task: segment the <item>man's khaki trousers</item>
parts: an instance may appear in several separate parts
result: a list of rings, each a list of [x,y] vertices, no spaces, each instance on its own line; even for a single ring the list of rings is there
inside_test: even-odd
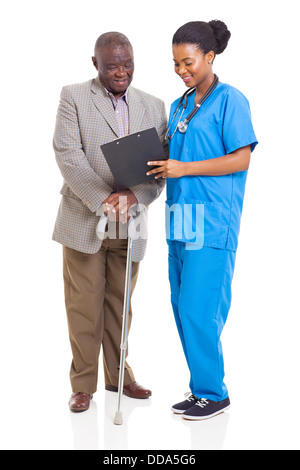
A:
[[[105,380],[106,385],[118,386],[123,306],[127,252],[127,240],[106,238],[103,242],[100,250],[95,254],[85,254],[63,246],[63,265],[66,311],[68,320],[69,334],[73,357],[70,373],[71,384],[73,392],[95,393],[97,389],[98,369],[98,361],[101,345],[103,349],[103,357]],[[137,280],[139,263],[132,262],[131,295],[134,289]],[[136,380],[132,371],[126,361],[124,385],[128,385]],[[132,313],[130,305],[128,332],[131,324]]]

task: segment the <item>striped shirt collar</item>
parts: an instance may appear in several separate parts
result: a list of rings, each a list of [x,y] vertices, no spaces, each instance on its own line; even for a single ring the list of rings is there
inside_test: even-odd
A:
[[[119,98],[117,99],[123,99],[126,103],[128,106],[128,88],[127,88],[123,95]],[[113,101],[114,102],[118,101],[117,100],[113,94],[104,87],[106,93]]]

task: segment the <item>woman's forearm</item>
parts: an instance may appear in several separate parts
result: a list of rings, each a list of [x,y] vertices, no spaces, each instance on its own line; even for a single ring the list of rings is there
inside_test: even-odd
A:
[[[250,158],[251,153],[250,146],[246,146],[230,154],[217,158],[207,160],[191,162],[184,162],[184,172],[185,176],[199,175],[200,176],[220,176],[238,172],[247,170],[249,168]]]
[[[250,145],[239,149],[229,154],[217,158],[200,161],[188,162],[184,162],[172,159],[161,161],[152,161],[148,162],[148,166],[156,165],[157,168],[150,170],[146,175],[156,175],[155,178],[176,178],[184,176],[190,176],[194,175],[205,176],[220,176],[230,174],[247,170],[249,166],[251,153],[251,148]]]

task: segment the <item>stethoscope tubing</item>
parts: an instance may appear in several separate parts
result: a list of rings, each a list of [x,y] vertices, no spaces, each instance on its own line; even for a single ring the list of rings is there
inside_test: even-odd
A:
[[[187,103],[188,95],[193,93],[196,88],[194,87],[187,90],[182,96],[177,106],[170,124],[167,131],[165,138],[167,140],[171,140],[175,134],[178,129],[182,133],[186,132],[189,123],[196,114],[202,105],[215,89],[219,82],[219,78],[214,74],[214,80],[210,87],[199,101],[195,106],[192,112],[188,115],[186,119],[182,123],[181,120],[183,114],[187,107]],[[169,132],[172,125],[181,105],[185,101],[178,123],[171,137],[169,134]]]

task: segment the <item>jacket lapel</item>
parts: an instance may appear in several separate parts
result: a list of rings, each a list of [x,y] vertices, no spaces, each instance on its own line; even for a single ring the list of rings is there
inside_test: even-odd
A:
[[[93,80],[91,88],[91,97],[96,107],[112,130],[117,137],[119,137],[119,132],[118,125],[116,120],[115,113],[110,97],[106,93],[104,87],[100,83],[99,79],[98,77]]]
[[[91,97],[97,109],[102,115],[116,136],[119,137],[119,130],[114,111],[110,97],[106,93],[104,88],[101,84],[98,77],[93,80],[91,88]],[[134,88],[129,87],[128,92],[129,118],[129,131],[131,135],[142,130],[142,123],[145,111],[145,107],[141,102]]]
[[[143,104],[140,100],[134,88],[129,87],[128,92],[129,115],[129,124],[130,134],[138,132],[142,130],[142,123],[145,111],[145,108]]]

